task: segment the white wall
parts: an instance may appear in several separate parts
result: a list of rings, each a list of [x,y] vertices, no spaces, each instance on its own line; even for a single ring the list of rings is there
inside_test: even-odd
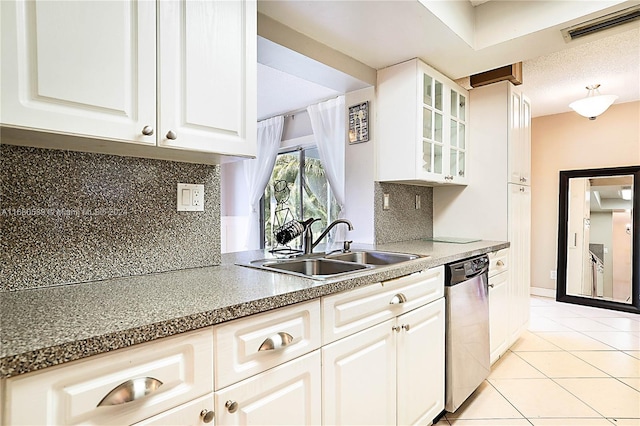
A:
[[[457,237],[504,241],[508,241],[508,185],[507,159],[509,82],[505,81],[473,89],[469,93],[469,114],[470,138],[467,158],[467,173],[470,183],[467,187],[455,186],[433,187],[433,236],[438,237]]]
[[[346,151],[345,156],[345,185],[346,211],[347,217],[352,223],[355,229],[347,234],[348,238],[355,242],[372,244],[374,240],[374,189],[375,167],[375,139],[376,135],[375,122],[375,89],[372,87],[345,94],[345,116],[348,121],[348,107],[364,102],[369,100],[369,141],[356,144],[349,144],[345,136]]]
[[[596,120],[591,121],[573,112],[534,118],[532,122],[532,216],[532,287],[555,290],[557,281],[550,279],[550,270],[555,270],[557,262],[558,201],[559,193],[559,170],[613,167],[640,164],[640,101],[621,104],[615,104]]]
[[[244,160],[235,162],[222,164],[220,167],[220,182],[221,246],[221,252],[224,253],[247,250],[247,221],[249,217],[249,204],[248,193],[246,189],[244,173]]]

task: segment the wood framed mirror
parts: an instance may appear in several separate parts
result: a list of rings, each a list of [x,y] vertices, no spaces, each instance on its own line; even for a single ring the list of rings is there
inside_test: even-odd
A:
[[[556,301],[571,303],[630,312],[640,313],[640,166],[561,171],[560,175]]]

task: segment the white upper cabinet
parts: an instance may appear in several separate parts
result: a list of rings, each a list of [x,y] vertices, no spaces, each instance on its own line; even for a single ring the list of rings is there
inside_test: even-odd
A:
[[[379,181],[402,182],[421,185],[438,184],[467,184],[468,180],[467,164],[468,160],[468,92],[443,75],[434,70],[419,60],[413,59],[378,71],[377,103],[378,113],[378,131],[377,164]]]
[[[519,89],[512,85],[509,85],[509,136],[508,151],[509,159],[508,163],[509,171],[509,183],[514,183],[524,185],[530,185],[531,165],[531,157],[530,153],[531,147],[531,104],[529,100]]]
[[[130,144],[230,155],[255,156],[256,94],[256,1],[145,1],[63,2],[14,0],[2,2],[2,126],[78,136],[90,139],[129,143],[130,151],[116,153],[137,155],[141,152]],[[65,148],[92,151],[91,144],[79,146],[70,140]],[[118,145],[95,141],[101,146],[114,148]]]
[[[155,144],[155,136],[146,136],[141,133],[144,126],[155,126],[156,60],[156,8],[154,2],[100,2],[2,1],[2,124],[6,125],[109,139],[116,139],[145,144]]]
[[[256,4],[250,1],[168,1],[159,1],[160,26],[159,37],[159,96],[158,103],[159,129],[158,142],[160,146],[236,155],[255,155],[256,121]]]

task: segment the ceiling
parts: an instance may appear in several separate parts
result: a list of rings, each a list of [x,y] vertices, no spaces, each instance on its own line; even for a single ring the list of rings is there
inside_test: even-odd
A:
[[[593,1],[549,0],[477,1],[389,0],[331,1],[259,0],[258,12],[376,70],[411,58],[418,57],[464,86],[469,75],[517,62],[523,61],[523,90],[531,99],[533,117],[570,111],[568,104],[587,95],[584,86],[598,83],[602,94],[619,95],[618,103],[640,100],[640,21],[568,42],[564,40],[559,30],[596,17],[639,4],[640,1]],[[327,86],[296,75],[294,66],[283,72],[276,55],[268,60],[260,57],[264,48],[259,39],[258,102],[259,119],[295,110],[337,95],[346,87],[364,87],[364,83],[353,80],[340,86],[335,82]],[[322,66],[319,62],[311,61],[309,67]]]
[[[600,212],[623,211],[632,209],[632,201],[633,176],[618,176],[616,177],[609,177],[589,178],[591,192],[590,203],[590,210]]]

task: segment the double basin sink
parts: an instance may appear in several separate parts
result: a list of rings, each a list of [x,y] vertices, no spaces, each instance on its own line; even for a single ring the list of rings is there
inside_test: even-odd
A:
[[[284,260],[259,260],[251,262],[248,266],[294,275],[317,279],[325,279],[384,266],[396,264],[420,258],[421,256],[411,254],[366,250],[357,250],[332,254],[317,254],[305,255],[297,258]]]

